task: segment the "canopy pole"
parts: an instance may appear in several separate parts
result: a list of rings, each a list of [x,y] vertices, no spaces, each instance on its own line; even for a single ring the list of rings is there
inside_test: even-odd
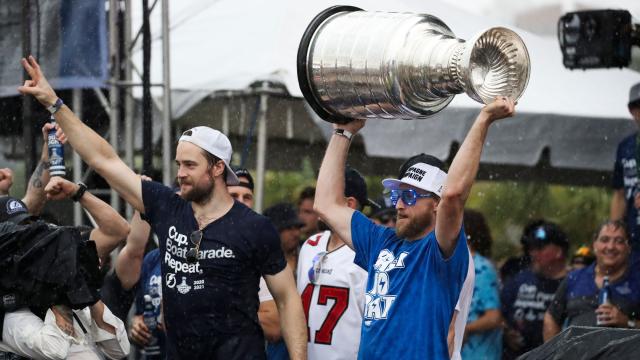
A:
[[[163,183],[168,186],[172,183],[172,171],[171,166],[172,162],[171,119],[171,92],[170,69],[170,47],[169,14],[169,0],[162,0],[162,41],[163,63],[163,100],[162,123],[162,145],[163,153],[162,157]]]
[[[256,176],[255,193],[256,197],[255,206],[255,210],[259,213],[263,211],[264,190],[266,154],[267,148],[267,128],[266,124],[267,120],[268,100],[268,84],[264,81],[258,91],[260,95],[260,102],[258,124],[256,163]]]
[[[120,69],[119,42],[119,33],[118,20],[119,4],[119,0],[109,0],[109,42],[111,66],[111,83],[109,96],[110,112],[110,124],[109,128],[110,134],[110,143],[117,154],[118,152],[118,138],[119,128],[118,124],[120,116],[119,89],[118,85]],[[111,207],[119,211],[120,209],[120,198],[118,194],[115,190],[111,189]]]

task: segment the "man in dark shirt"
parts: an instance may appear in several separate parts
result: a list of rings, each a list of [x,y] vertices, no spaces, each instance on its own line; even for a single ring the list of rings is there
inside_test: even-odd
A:
[[[561,284],[544,318],[544,336],[545,342],[560,332],[563,326],[598,326],[597,318],[600,326],[637,328],[636,320],[640,313],[640,274],[636,271],[629,271],[629,258],[631,250],[626,229],[624,223],[619,221],[609,221],[600,226],[593,243],[594,252],[597,259],[595,263],[585,268],[571,272]],[[599,305],[598,297],[602,287],[604,276],[608,276],[610,283],[610,295],[609,304]]]
[[[640,207],[640,185],[638,182],[638,166],[640,166],[640,150],[638,146],[638,132],[635,132],[621,141],[617,149],[613,177],[613,194],[611,203],[610,220],[624,220],[627,224],[632,249],[636,252],[640,249],[640,216],[638,210]],[[630,90],[628,106],[629,111],[637,125],[640,125],[640,83],[636,83]]]
[[[502,312],[506,323],[503,359],[513,359],[543,343],[542,331],[544,314],[567,271],[566,258],[569,244],[566,235],[558,226],[552,223],[545,222],[534,229],[530,252],[532,260],[531,268],[522,271],[516,275],[504,285],[501,295]]]
[[[211,359],[259,359],[265,357],[263,334],[257,318],[259,277],[263,274],[278,307],[284,336],[291,358],[300,359],[306,356],[306,325],[300,297],[297,292],[291,270],[286,268],[277,232],[269,220],[237,202],[228,193],[226,184],[237,184],[238,179],[229,166],[232,150],[228,138],[220,132],[207,127],[197,127],[185,132],[180,138],[176,151],[176,159],[181,196],[177,195],[172,189],[156,182],[142,181],[118,156],[108,143],[79,119],[58,97],[47,81],[34,58],[22,59],[22,64],[31,77],[19,90],[22,94],[31,94],[52,113],[73,147],[86,163],[99,174],[131,205],[146,216],[159,238],[162,262],[164,315],[167,337],[168,358]]]

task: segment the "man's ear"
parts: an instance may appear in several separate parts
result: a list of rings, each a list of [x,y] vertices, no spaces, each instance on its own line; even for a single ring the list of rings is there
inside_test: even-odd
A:
[[[223,175],[224,174],[225,166],[224,162],[220,160],[221,161],[217,161],[213,166],[211,166],[209,170],[211,172],[209,173],[212,178],[215,178]]]
[[[346,200],[347,206],[355,210],[358,210],[359,208],[359,204],[357,200],[353,197],[346,197]]]

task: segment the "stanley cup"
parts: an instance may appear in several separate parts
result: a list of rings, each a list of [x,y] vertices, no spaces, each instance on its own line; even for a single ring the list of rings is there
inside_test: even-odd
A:
[[[297,64],[298,80],[304,97],[317,114],[327,121],[345,123],[357,118],[422,119],[434,114],[446,107],[456,94],[464,92],[479,103],[491,103],[496,96],[509,96],[518,100],[527,86],[530,70],[529,54],[521,38],[511,30],[501,27],[495,27],[479,33],[468,41],[458,39],[440,19],[431,15],[403,13],[369,12],[350,6],[335,6],[317,15],[305,31],[298,50]]]

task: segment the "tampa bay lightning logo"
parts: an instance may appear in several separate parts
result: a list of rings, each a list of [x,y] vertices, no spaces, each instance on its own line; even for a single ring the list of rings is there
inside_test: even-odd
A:
[[[168,289],[169,288],[174,288],[176,285],[176,278],[174,273],[167,273],[165,277],[165,283]]]

